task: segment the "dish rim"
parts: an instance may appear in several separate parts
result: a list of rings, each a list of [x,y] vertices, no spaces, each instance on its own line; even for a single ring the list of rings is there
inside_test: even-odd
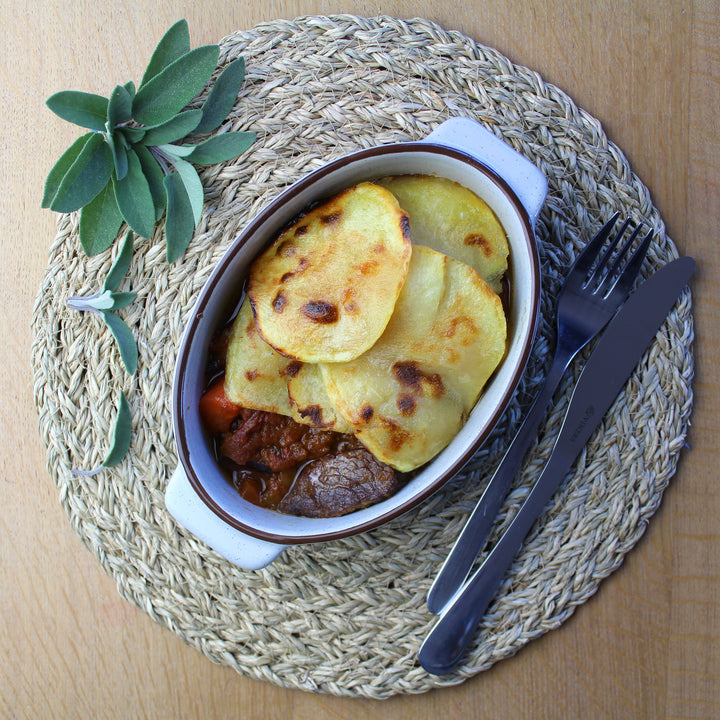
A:
[[[508,182],[490,167],[471,155],[455,148],[426,141],[417,141],[384,145],[359,150],[331,161],[302,177],[280,193],[251,219],[229,246],[201,290],[185,329],[176,360],[173,388],[173,424],[178,456],[192,488],[212,512],[231,527],[255,538],[285,545],[294,545],[338,539],[373,529],[402,515],[430,497],[463,468],[482,445],[495,427],[513,395],[523,374],[533,346],[538,324],[540,289],[540,265],[536,240],[529,214]],[[247,242],[281,207],[324,177],[350,164],[384,155],[408,152],[439,154],[466,163],[496,184],[513,207],[523,228],[530,251],[528,255],[532,285],[531,295],[533,311],[528,321],[529,331],[516,366],[502,396],[481,429],[447,468],[402,503],[363,522],[339,530],[327,530],[289,536],[259,528],[242,521],[219,505],[206,489],[190,461],[190,446],[182,416],[189,351],[214,291],[238,253],[242,252]],[[256,251],[255,257],[274,241],[273,235]]]

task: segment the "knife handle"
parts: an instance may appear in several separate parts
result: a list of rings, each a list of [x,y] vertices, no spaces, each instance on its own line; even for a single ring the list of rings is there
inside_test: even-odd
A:
[[[423,642],[418,655],[419,662],[426,671],[437,675],[449,674],[459,663],[479,624],[523,541],[559,485],[573,460],[554,452],[517,514],[496,545],[440,617]]]

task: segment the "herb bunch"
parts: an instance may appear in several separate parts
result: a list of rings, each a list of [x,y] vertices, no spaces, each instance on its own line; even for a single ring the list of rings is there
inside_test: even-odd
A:
[[[183,254],[201,217],[204,199],[204,189],[194,165],[214,164],[234,158],[246,151],[256,139],[254,133],[237,131],[220,133],[195,143],[186,142],[189,135],[205,135],[219,128],[232,109],[245,75],[244,58],[239,58],[228,64],[218,76],[200,107],[192,107],[194,101],[216,70],[220,49],[218,45],[202,46],[191,50],[187,21],[181,20],[171,27],[158,43],[137,90],[133,82],[115,86],[109,98],[78,91],[60,91],[47,100],[48,107],[60,117],[90,131],[78,138],[63,154],[51,170],[45,184],[42,206],[58,212],[79,211],[79,240],[87,255],[100,254],[112,245],[124,220],[138,236],[151,237],[157,222],[164,218],[167,260],[172,263]]]

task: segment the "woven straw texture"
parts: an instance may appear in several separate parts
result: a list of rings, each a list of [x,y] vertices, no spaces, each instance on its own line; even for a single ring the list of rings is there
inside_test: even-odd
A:
[[[443,679],[429,675],[415,662],[419,645],[434,621],[423,605],[427,590],[543,378],[554,346],[553,299],[571,259],[613,211],[646,221],[657,232],[644,269],[646,274],[678,256],[647,191],[597,122],[557,88],[493,50],[426,21],[334,16],[270,22],[222,40],[221,65],[243,54],[248,77],[225,129],[256,131],[259,140],[243,158],[201,171],[207,197],[202,221],[186,255],[173,266],[166,264],[161,226],[150,241],[137,239],[132,267],[121,288],[136,290],[139,298],[121,314],[138,338],[139,372],[128,377],[109,332],[95,316],[67,309],[67,297],[96,291],[109,269],[120,244],[101,256],[87,259],[78,246],[76,214],[62,216],[33,317],[35,394],[49,470],[73,528],[127,600],[215,662],[282,686],[339,695],[381,698],[459,683],[487,668],[563,622],[614,571],[641,536],[675,470],[692,407],[692,322],[690,293],[685,292],[560,491],[531,532],[483,622],[463,665]],[[543,270],[542,325],[521,388],[492,436],[463,474],[421,507],[375,531],[341,541],[291,548],[271,567],[257,572],[241,572],[175,524],[164,508],[163,492],[177,460],[171,428],[171,387],[176,347],[196,296],[219,258],[250,217],[287,185],[331,159],[361,147],[423,138],[443,120],[458,115],[474,118],[532,160],[549,179],[549,195],[537,226]],[[567,404],[574,375],[570,372],[498,520],[495,537],[506,527],[547,457]],[[134,436],[130,452],[119,466],[90,477],[74,474],[72,469],[96,467],[106,456],[120,390],[131,400]]]

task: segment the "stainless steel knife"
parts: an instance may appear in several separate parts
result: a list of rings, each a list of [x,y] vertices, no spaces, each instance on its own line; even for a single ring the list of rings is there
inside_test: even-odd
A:
[[[546,465],[515,518],[481,565],[448,604],[421,646],[418,657],[420,663],[428,672],[439,675],[450,673],[462,659],[463,655],[513,559],[527,534],[623,387],[694,272],[695,264],[693,258],[683,257],[670,263],[656,272],[633,292],[597,342],[577,382],[561,429]]]

